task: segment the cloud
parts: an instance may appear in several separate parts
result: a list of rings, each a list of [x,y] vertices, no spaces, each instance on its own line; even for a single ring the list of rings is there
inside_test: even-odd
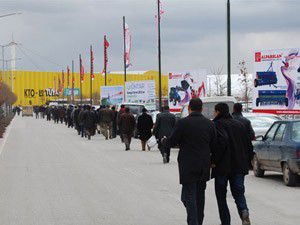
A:
[[[156,7],[155,0],[31,0],[3,0],[2,5],[2,13],[21,11],[22,15],[0,19],[1,32],[0,37],[2,44],[10,41],[13,32],[16,41],[28,49],[34,50],[60,64],[66,66],[71,64],[71,59],[75,60],[76,70],[78,70],[78,54],[82,54],[86,67],[88,67],[89,45],[93,44],[95,55],[95,71],[101,71],[103,66],[103,35],[106,34],[111,44],[109,51],[109,70],[119,70],[123,69],[122,50],[122,15],[126,16],[127,21],[133,34],[132,60],[133,70],[157,69],[157,33],[155,21]],[[162,63],[163,71],[181,70],[216,67],[223,66],[226,71],[226,1],[220,0],[162,0],[165,13],[162,19]],[[247,60],[251,71],[252,54],[255,48],[260,49],[294,47],[299,47],[297,39],[300,33],[300,18],[294,15],[298,14],[300,6],[296,0],[278,1],[267,0],[263,1],[256,0],[250,1],[232,0],[232,66],[233,72],[238,72],[236,66],[239,60],[243,59]],[[32,58],[30,59],[17,50],[18,57],[22,57],[21,61],[17,62],[18,69],[36,70],[33,61],[43,70],[61,70],[62,68],[29,52],[25,52]],[[6,54],[7,59],[10,54]]]

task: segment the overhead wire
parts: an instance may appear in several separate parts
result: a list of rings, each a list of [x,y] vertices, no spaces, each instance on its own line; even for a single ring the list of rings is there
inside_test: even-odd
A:
[[[26,58],[27,56],[27,58],[37,69],[41,71],[40,67],[33,61],[35,60],[32,60],[32,59],[24,50],[19,47],[19,45],[17,45],[17,47]]]

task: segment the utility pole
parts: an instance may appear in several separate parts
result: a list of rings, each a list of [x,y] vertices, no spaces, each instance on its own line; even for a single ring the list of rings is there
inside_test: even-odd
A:
[[[94,74],[93,69],[93,54],[92,45],[90,45],[90,104],[92,107],[93,100],[92,95],[93,85],[92,87],[93,83],[92,85],[93,79],[93,72]]]
[[[231,29],[230,12],[230,0],[227,0],[227,71],[228,75],[227,80],[227,95],[230,96],[231,96]]]
[[[159,110],[161,110],[162,106],[162,83],[161,61],[161,33],[160,35],[161,30],[160,25],[161,17],[160,0],[157,0],[157,6],[158,10],[157,14],[158,30],[158,58],[159,76]]]
[[[79,55],[80,67],[80,73],[79,71],[80,77],[80,103],[82,106],[82,75],[83,77],[82,72],[82,63],[81,54]]]

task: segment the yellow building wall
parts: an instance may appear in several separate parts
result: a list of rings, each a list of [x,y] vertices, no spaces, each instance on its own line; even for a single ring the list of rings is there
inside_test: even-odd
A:
[[[5,71],[4,73],[0,72],[0,80],[10,86],[13,85],[13,92],[17,95],[18,99],[15,105],[19,105],[23,106],[30,105],[44,105],[47,101],[61,99],[65,98],[62,93],[58,96],[46,96],[45,91],[47,89],[58,89],[58,80],[62,80],[62,72],[47,72],[25,71]],[[131,74],[128,71],[127,77],[127,81],[156,80],[156,92],[158,97],[158,71],[151,70],[141,74]],[[104,86],[104,75],[100,74],[95,74],[95,78],[93,82],[93,90],[92,95],[94,100],[100,100],[100,86]],[[124,74],[107,74],[107,86],[124,85]],[[90,75],[85,73],[83,84],[82,82],[83,99],[89,99],[90,95]],[[168,96],[168,76],[164,75],[162,77],[162,96]],[[79,73],[74,73],[75,81],[75,88],[80,88],[80,77]],[[67,75],[65,72],[64,77],[64,88],[67,88]],[[72,74],[70,74],[69,81],[69,88],[71,88],[72,82]],[[11,77],[13,77],[13,82],[11,82]],[[79,96],[74,98],[79,100]]]

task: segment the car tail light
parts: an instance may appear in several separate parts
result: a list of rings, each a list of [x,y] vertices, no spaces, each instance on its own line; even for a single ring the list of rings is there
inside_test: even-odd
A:
[[[300,158],[300,150],[298,150],[300,149],[296,150],[296,157],[299,158]]]

